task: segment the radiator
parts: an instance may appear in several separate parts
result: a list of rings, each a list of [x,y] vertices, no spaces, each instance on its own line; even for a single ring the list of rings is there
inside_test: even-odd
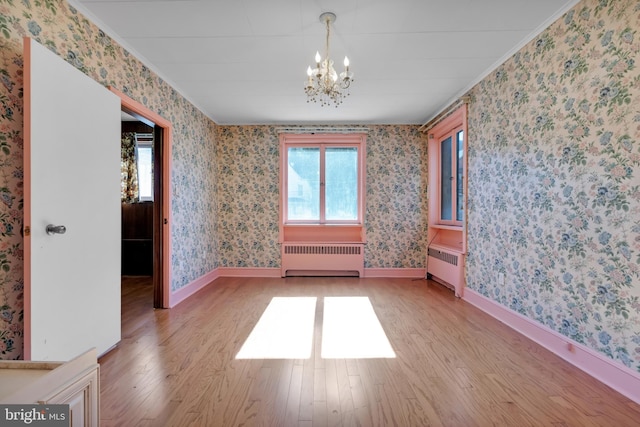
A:
[[[453,288],[454,292],[457,297],[462,297],[464,285],[464,254],[453,251],[449,251],[445,249],[429,247],[427,261],[427,273],[432,275],[434,279]]]
[[[281,277],[298,275],[313,276],[340,275],[340,276],[351,275],[364,277],[364,244],[343,244],[283,243],[281,251]]]

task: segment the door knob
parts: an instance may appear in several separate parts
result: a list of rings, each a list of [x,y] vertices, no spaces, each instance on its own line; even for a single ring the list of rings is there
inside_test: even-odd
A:
[[[64,225],[60,225],[56,226],[52,224],[50,224],[46,226],[46,232],[48,235],[57,234],[63,234],[66,232],[66,228]]]

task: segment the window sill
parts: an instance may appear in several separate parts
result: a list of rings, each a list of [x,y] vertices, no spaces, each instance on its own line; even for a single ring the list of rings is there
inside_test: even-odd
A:
[[[463,231],[463,226],[461,225],[455,225],[435,224],[430,224],[429,227],[430,228],[446,230],[461,231]]]

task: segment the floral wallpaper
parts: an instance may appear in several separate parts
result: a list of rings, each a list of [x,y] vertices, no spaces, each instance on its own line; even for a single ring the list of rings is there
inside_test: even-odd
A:
[[[427,136],[418,131],[418,126],[370,126],[367,141],[367,155],[366,159],[367,185],[365,220],[367,243],[365,250],[365,268],[424,268],[426,256],[427,218]]]
[[[217,227],[219,246],[219,267],[246,267],[275,268],[280,266],[280,248],[278,244],[279,220],[279,144],[277,129],[270,126],[218,126],[217,143],[217,157],[219,161],[219,176],[217,194],[219,214]]]
[[[216,198],[217,176],[218,164],[216,158],[215,135],[215,124],[189,104],[189,108],[184,110],[177,109],[184,112],[172,120],[174,128],[172,160],[171,225],[171,291],[181,288],[215,269],[218,254],[216,234],[217,208],[218,202]]]
[[[0,359],[21,359],[23,344],[23,241],[21,233],[23,217],[23,73],[22,36],[30,36],[101,84],[112,85],[173,123],[172,166],[172,260],[171,288],[175,290],[214,269],[217,252],[215,235],[216,179],[215,124],[162,80],[63,0],[0,0]]]
[[[218,194],[219,206],[218,234],[219,238],[219,266],[224,267],[280,267],[280,248],[278,244],[279,170],[279,147],[278,126],[219,126],[217,136],[219,168]],[[392,126],[376,125],[368,127],[366,165],[366,203],[365,222],[367,237],[365,252],[365,268],[424,268],[427,207],[424,195],[426,191],[426,141],[416,126]]]
[[[636,371],[640,369],[640,2],[619,0],[584,0],[471,90],[469,114],[469,193],[467,286],[511,309],[603,354]],[[503,287],[497,279],[501,272],[507,278]]]

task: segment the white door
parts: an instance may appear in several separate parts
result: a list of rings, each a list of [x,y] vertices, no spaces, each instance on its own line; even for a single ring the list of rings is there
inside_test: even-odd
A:
[[[35,41],[24,38],[25,76],[25,198],[25,360],[68,360],[94,346],[101,355],[120,341],[120,101],[118,97]],[[67,232],[58,227],[58,233],[46,234],[47,225],[64,226]]]

